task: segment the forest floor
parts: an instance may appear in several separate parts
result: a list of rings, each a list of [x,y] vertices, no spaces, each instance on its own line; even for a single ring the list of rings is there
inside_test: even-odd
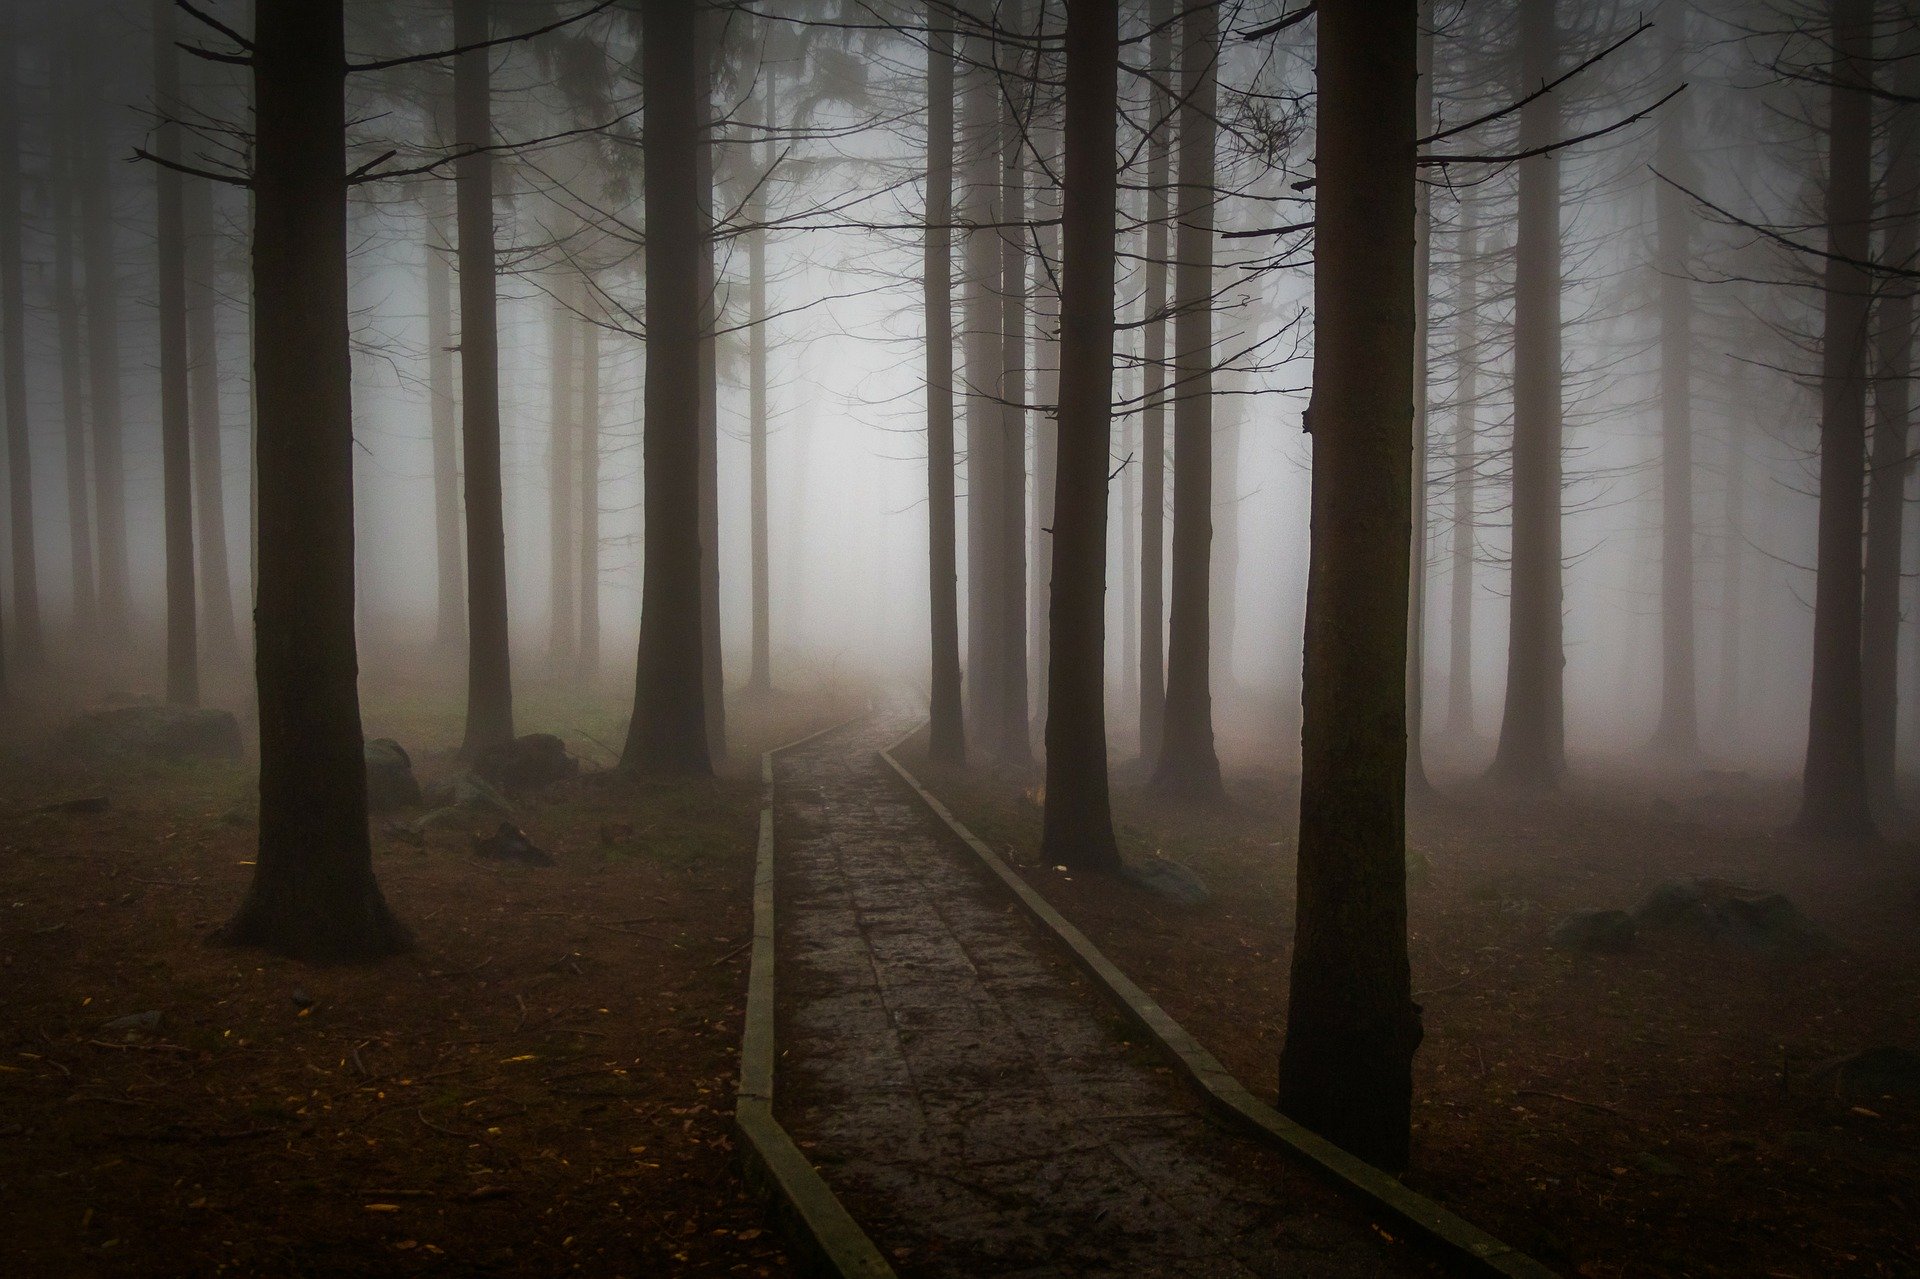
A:
[[[204,943],[244,894],[254,853],[252,762],[95,765],[32,749],[0,771],[0,1273],[11,1275],[205,1274],[372,1275],[412,1273],[785,1276],[791,1266],[742,1185],[732,1151],[731,1115],[748,953],[760,751],[845,716],[848,703],[824,695],[735,716],[732,765],[714,782],[621,787],[590,775],[514,800],[516,821],[558,864],[542,868],[477,859],[469,846],[482,821],[409,840],[395,828],[418,810],[374,820],[375,867],[389,902],[416,935],[414,952],[370,967],[319,969]],[[423,783],[455,774],[459,697],[430,683],[368,684],[366,729],[408,745]],[[531,689],[521,694],[520,729],[560,733],[591,767],[610,761],[597,741],[617,743],[619,701]],[[104,812],[49,810],[81,796],[105,796]]]
[[[1438,795],[1412,806],[1410,924],[1415,999],[1424,1006],[1426,1036],[1416,1061],[1414,1156],[1408,1183],[1548,1264],[1582,1276],[1920,1275],[1920,1104],[1837,1094],[1830,1062],[1881,1045],[1920,1051],[1920,843],[1904,838],[1869,847],[1825,846],[1785,836],[1798,788],[1788,781],[1678,764],[1661,771],[1581,760],[1562,794],[1524,799],[1441,771]],[[1159,852],[1196,870],[1213,889],[1210,904],[1182,907],[1118,879],[1072,875],[1038,862],[1039,806],[1020,780],[937,771],[916,751],[907,761],[977,834],[994,846],[1257,1093],[1272,1097],[1287,1003],[1297,778],[1278,775],[1233,778],[1230,805],[1197,810],[1162,806],[1137,783],[1115,785],[1122,849],[1133,858]],[[1708,875],[1785,894],[1837,943],[1830,952],[1791,960],[1697,934],[1646,934],[1626,953],[1567,952],[1549,945],[1549,929],[1575,909],[1630,908],[1658,882]]]

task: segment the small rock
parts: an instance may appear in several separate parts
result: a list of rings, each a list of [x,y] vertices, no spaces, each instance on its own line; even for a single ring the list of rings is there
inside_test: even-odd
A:
[[[1633,910],[1637,923],[1650,928],[1690,928],[1749,947],[1782,955],[1807,955],[1831,948],[1831,940],[1783,895],[1755,890],[1710,877],[1659,884]]]
[[[1557,948],[1595,953],[1621,953],[1632,949],[1636,939],[1636,927],[1632,917],[1622,910],[1582,910],[1572,914],[1553,927],[1548,936],[1549,943]]]
[[[408,753],[392,738],[381,738],[367,741],[364,746],[369,811],[377,813],[391,811],[398,808],[418,806],[422,801],[421,789],[415,777]]]
[[[531,843],[522,831],[511,823],[503,820],[494,835],[486,837],[474,836],[472,849],[476,855],[491,859],[513,861],[535,866],[552,866],[556,864],[552,856]]]
[[[475,762],[475,772],[494,785],[510,790],[534,790],[577,776],[580,770],[579,761],[567,753],[564,742],[552,734],[534,733],[482,750]]]
[[[118,1017],[103,1023],[101,1030],[108,1032],[151,1032],[158,1029],[163,1019],[163,1013],[157,1009]]]
[[[1204,880],[1195,872],[1183,864],[1156,854],[1123,865],[1120,875],[1131,883],[1165,898],[1186,905],[1203,905],[1211,901],[1211,892]]]

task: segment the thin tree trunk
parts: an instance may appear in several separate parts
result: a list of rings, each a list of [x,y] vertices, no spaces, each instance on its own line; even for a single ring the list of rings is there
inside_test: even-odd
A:
[[[1054,529],[1042,851],[1050,863],[1088,870],[1116,870],[1120,862],[1110,811],[1104,700],[1106,537],[1112,399],[1117,172],[1118,12],[1117,0],[1066,0],[1062,305],[1058,463]]]
[[[1144,406],[1142,415],[1140,656],[1138,733],[1140,757],[1151,764],[1160,760],[1165,702],[1165,495],[1167,362],[1168,244],[1170,137],[1179,125],[1167,86],[1171,82],[1174,60],[1172,43],[1177,0],[1153,0],[1148,14],[1153,30],[1149,43],[1149,62],[1157,74],[1149,93],[1149,117],[1154,131],[1148,141],[1146,181],[1146,234],[1144,274]]]
[[[681,0],[643,0],[644,141],[645,269],[644,577],[634,705],[621,761],[622,770],[641,775],[711,774],[705,694],[701,551],[701,358],[705,337],[699,256],[710,248],[698,179],[706,113],[697,68],[700,12]]]
[[[1864,726],[1869,795],[1884,810],[1895,806],[1899,705],[1898,670],[1905,493],[1910,472],[1912,351],[1914,334],[1914,287],[1911,280],[1887,279],[1879,284],[1873,392],[1874,414],[1864,586],[1862,656]],[[1911,263],[1920,229],[1920,136],[1916,136],[1913,107],[1895,110],[1888,146],[1889,164],[1881,199],[1888,218],[1881,256],[1890,263]]]
[[[1686,196],[1673,182],[1690,184],[1687,130],[1687,101],[1683,99],[1664,108],[1659,115],[1657,150],[1661,174],[1673,181],[1657,183],[1655,257],[1660,278],[1662,477],[1661,583],[1662,687],[1661,714],[1654,741],[1659,749],[1683,755],[1696,754],[1699,747],[1695,651],[1693,451],[1692,410],[1692,301],[1689,280],[1691,215]],[[1669,2],[1661,16],[1663,82],[1679,83],[1682,77],[1686,11],[1682,4]]]
[[[1798,830],[1815,837],[1863,839],[1873,835],[1865,766],[1861,642],[1866,363],[1871,282],[1857,263],[1868,260],[1871,214],[1871,101],[1872,9],[1868,0],[1835,0],[1833,5],[1827,220],[1831,256],[1826,263],[1822,357],[1818,548],[1809,729]]]
[[[1740,717],[1742,664],[1741,652],[1745,550],[1745,446],[1741,436],[1741,424],[1752,420],[1751,381],[1744,365],[1731,370],[1736,407],[1726,420],[1724,518],[1722,580],[1720,675],[1718,723],[1721,734],[1728,741],[1736,741],[1742,726]]]
[[[240,658],[227,540],[218,326],[219,279],[216,249],[219,235],[212,199],[212,183],[195,179],[186,185],[187,251],[187,345],[191,374],[189,397],[192,412],[194,516],[198,544],[202,631],[208,656],[221,664],[232,665]]]
[[[252,49],[256,139],[254,178],[255,383],[259,410],[259,563],[256,652],[261,759],[258,849],[252,886],[222,938],[311,961],[365,960],[405,949],[409,937],[386,905],[372,870],[355,648],[351,385],[347,280],[344,27],[341,0],[256,1]]]
[[[996,507],[998,551],[996,677],[999,695],[995,751],[1004,765],[1028,770],[1033,764],[1027,681],[1026,468],[1027,442],[1027,324],[1029,299],[1024,231],[1008,224],[1000,232],[1000,357],[998,390],[1001,403]],[[1001,179],[1000,220],[1012,225],[1026,219],[1025,124],[1015,107],[1026,89],[1022,78],[1001,81]],[[1028,27],[1024,0],[1005,0],[997,18],[1006,29],[1019,34]],[[1027,72],[1038,65],[1033,58],[1016,55],[1015,72]]]
[[[1234,638],[1238,623],[1236,582],[1240,555],[1239,464],[1242,433],[1243,396],[1225,396],[1215,417],[1213,459],[1216,526],[1210,565],[1212,626],[1210,659],[1212,685],[1232,695],[1236,684]],[[1241,376],[1229,374],[1229,390],[1243,380]]]
[[[1429,366],[1432,214],[1430,186],[1423,182],[1415,185],[1415,339],[1414,346],[1412,515],[1407,677],[1407,783],[1415,795],[1431,791],[1424,764],[1424,733],[1429,510],[1427,487],[1431,426],[1429,410]],[[1416,136],[1424,137],[1433,131],[1433,91],[1434,17],[1432,0],[1419,0],[1416,63]]]
[[[104,99],[99,93],[78,93],[81,137],[78,186],[81,244],[85,263],[85,297],[98,549],[98,594],[100,638],[110,643],[126,639],[129,627],[129,557],[126,533],[126,494],[122,430],[122,397],[118,324],[119,298],[118,264],[115,258],[113,191]]]
[[[1519,161],[1514,317],[1514,419],[1512,453],[1512,544],[1508,670],[1503,718],[1493,771],[1501,780],[1528,787],[1552,787],[1564,772],[1562,525],[1562,426],[1560,185],[1557,153],[1545,153]],[[1558,57],[1555,0],[1539,0],[1520,8],[1520,54],[1522,91],[1551,79]],[[1555,96],[1549,92],[1528,102],[1520,111],[1519,146],[1522,151],[1552,144],[1560,135],[1560,114]]]
[[[990,70],[996,53],[990,35],[970,36],[972,69],[965,75],[961,95],[963,155],[960,222],[974,226],[963,233],[963,320],[965,367],[967,562],[967,645],[965,695],[972,739],[996,752],[1003,738],[999,721],[1004,702],[1000,639],[1000,520],[998,510],[1002,473],[999,454],[1004,428],[999,400],[1003,354],[997,298],[1001,265],[999,232],[989,227],[999,220],[999,118],[996,82]]]
[[[768,394],[767,231],[756,229],[748,232],[749,308],[749,426],[751,594],[751,659],[747,691],[762,699],[771,693],[770,554],[768,531]],[[767,211],[765,189],[777,159],[776,144],[770,135],[764,142],[759,178],[749,199],[747,215],[749,223],[764,224]],[[776,121],[776,73],[766,68],[764,121]]]
[[[1048,611],[1051,589],[1053,503],[1057,478],[1057,408],[1059,396],[1059,231],[1060,195],[1056,181],[1045,181],[1033,192],[1033,219],[1051,223],[1035,230],[1034,241],[1042,275],[1036,277],[1032,299],[1034,338],[1034,404],[1038,410],[1032,417],[1033,451],[1030,524],[1032,529],[1028,594],[1029,694],[1029,740],[1043,736],[1049,657]],[[1044,147],[1044,174],[1060,174],[1060,130],[1056,107],[1047,107],[1028,129],[1037,146]]]
[[[455,136],[462,156],[455,162],[460,306],[461,398],[468,580],[468,706],[462,753],[469,756],[512,739],[514,733],[502,491],[492,156],[482,148],[492,144],[489,49],[473,49],[455,58]],[[468,48],[489,38],[489,0],[453,0],[455,46]]]
[[[579,536],[579,609],[578,662],[581,675],[591,683],[600,671],[601,622],[599,593],[600,581],[600,444],[601,422],[599,305],[591,279],[584,293],[585,317],[580,321],[581,403],[580,411]]]
[[[717,123],[712,117],[712,74],[713,42],[719,16],[707,11],[698,24],[695,68],[700,130],[696,155],[701,243],[698,260],[701,305],[699,363],[701,461],[699,474],[701,583],[700,605],[703,641],[704,710],[710,759],[725,760],[727,749],[719,564],[717,359],[718,307],[713,235],[713,173]]]
[[[1452,486],[1452,534],[1450,584],[1450,621],[1447,736],[1459,740],[1473,737],[1472,655],[1474,558],[1476,551],[1476,496],[1477,462],[1476,427],[1480,332],[1478,318],[1481,259],[1476,213],[1478,203],[1463,193],[1460,200],[1460,273],[1456,317],[1456,393]]]
[[[76,211],[74,185],[73,132],[70,122],[71,99],[63,100],[55,124],[51,217],[54,234],[54,304],[59,343],[72,604],[72,644],[89,644],[98,624],[91,492],[89,482],[84,340],[75,270],[74,224]],[[71,74],[72,60],[64,50],[59,64],[63,74]]]
[[[1323,4],[1319,12],[1312,525],[1306,630],[1297,903],[1286,1036],[1279,1072],[1279,1107],[1299,1122],[1389,1173],[1404,1169],[1408,1159],[1412,1060],[1422,1035],[1418,1008],[1412,1001],[1406,929],[1405,856],[1406,687],[1413,468],[1408,428],[1415,369],[1414,145],[1417,17],[1413,0]]]
[[[192,448],[189,390],[183,174],[162,165],[156,165],[156,199],[161,438],[166,594],[166,691],[169,704],[194,707],[199,701],[198,647],[192,488]],[[161,115],[156,131],[155,153],[163,160],[180,160],[180,99],[177,55],[172,28],[172,0],[153,0],[155,99]]]
[[[958,622],[953,391],[952,284],[952,229],[954,59],[951,10],[944,0],[929,0],[927,7],[930,32],[927,71],[927,177],[923,269],[923,298],[926,353],[929,544],[930,696],[929,755],[936,762],[957,767],[965,762],[965,733],[962,706]]]
[[[1224,795],[1214,740],[1211,707],[1211,641],[1210,560],[1212,529],[1213,255],[1214,249],[1218,10],[1204,5],[1186,10],[1181,19],[1181,94],[1178,169],[1174,344],[1174,519],[1166,694],[1161,751],[1153,780],[1162,790],[1197,802]]]
[[[448,256],[454,242],[444,189],[436,187],[429,197],[425,265],[426,312],[437,579],[436,648],[446,653],[465,649],[467,603],[462,545],[459,460],[460,436],[454,362],[455,340],[452,329],[453,274]]]
[[[19,138],[17,6],[8,4],[0,15],[0,47],[8,61],[0,80],[0,362],[4,362],[4,403],[7,441],[14,612],[12,621],[15,666],[29,668],[39,665],[44,653],[38,591],[29,423],[26,392],[25,315],[21,236],[22,185]]]
[[[578,334],[579,277],[570,265],[560,267],[549,311],[550,358],[549,471],[549,598],[550,608],[549,659],[556,674],[570,675],[578,665],[575,638],[578,605],[574,579],[577,565],[577,524],[575,518],[577,407],[578,400],[576,343]]]

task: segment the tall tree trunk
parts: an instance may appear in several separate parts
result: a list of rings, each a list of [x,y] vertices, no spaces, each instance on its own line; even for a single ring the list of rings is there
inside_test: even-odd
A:
[[[474,48],[455,58],[455,137],[462,156],[455,162],[460,315],[461,403],[468,579],[468,705],[462,752],[469,756],[514,737],[502,488],[492,155],[480,149],[492,145],[489,49]],[[468,48],[489,39],[489,0],[453,0],[455,46]]]
[[[1408,425],[1413,390],[1416,276],[1413,250],[1416,26],[1414,0],[1335,0],[1319,10],[1312,526],[1306,628],[1297,906],[1286,1036],[1278,1076],[1280,1109],[1343,1148],[1391,1173],[1406,1167],[1409,1144],[1412,1060],[1421,1038],[1419,1010],[1412,1000],[1406,930],[1405,859],[1406,666],[1412,467]]]
[[[945,0],[929,0],[927,8],[930,33],[927,69],[927,177],[923,269],[923,301],[926,351],[929,551],[930,689],[929,754],[936,762],[957,766],[965,762],[965,733],[962,707],[958,625],[953,389],[952,284],[952,230],[954,56],[951,11]]]
[[[1735,407],[1725,421],[1725,480],[1721,612],[1721,633],[1718,726],[1724,739],[1736,741],[1742,726],[1740,716],[1742,671],[1743,595],[1746,535],[1745,524],[1746,453],[1741,424],[1755,420],[1752,390],[1747,368],[1737,362],[1731,371],[1731,397]]]
[[[578,336],[579,276],[570,266],[560,267],[549,312],[550,355],[549,474],[549,595],[550,609],[549,658],[556,675],[571,675],[576,669],[577,594],[574,586],[577,563],[577,524],[575,518],[577,407],[578,400],[576,343]]]
[[[1015,54],[1015,78],[1001,80],[1000,177],[1000,255],[1001,353],[998,387],[1000,402],[997,490],[997,639],[995,660],[999,702],[995,717],[998,733],[993,749],[1003,763],[1022,770],[1032,767],[1032,736],[1028,710],[1026,621],[1027,617],[1026,533],[1027,353],[1028,288],[1025,232],[1018,224],[1026,219],[1025,159],[1026,125],[1016,106],[1026,91],[1025,75],[1038,66],[1036,59]],[[1025,0],[1005,0],[997,19],[1009,32],[1024,33],[1027,25]]]
[[[1181,94],[1178,166],[1174,358],[1174,519],[1166,694],[1161,751],[1153,780],[1163,791],[1199,802],[1224,795],[1213,737],[1210,672],[1210,547],[1212,532],[1213,253],[1214,249],[1218,10],[1204,5],[1186,10],[1181,19]]]
[[[698,379],[700,392],[700,603],[703,643],[704,710],[710,759],[723,760],[727,754],[719,564],[717,360],[718,307],[713,234],[713,173],[717,123],[713,118],[711,80],[718,15],[702,7],[703,15],[697,25],[696,92],[700,130],[696,155],[696,178],[701,245],[698,258],[701,307]]]
[[[459,452],[461,442],[455,381],[452,305],[453,275],[448,256],[454,243],[450,215],[443,188],[435,187],[429,195],[425,265],[426,313],[437,582],[436,647],[443,652],[456,652],[465,648],[467,602],[461,536]]]
[[[1879,282],[1873,392],[1874,414],[1864,585],[1862,659],[1865,752],[1870,799],[1883,808],[1894,807],[1899,713],[1898,669],[1905,493],[1911,469],[1911,387],[1915,292],[1912,280],[1888,279]],[[1894,107],[1888,143],[1889,162],[1881,198],[1887,220],[1882,256],[1886,262],[1902,264],[1913,262],[1920,227],[1920,144],[1913,106]]]
[[[1118,48],[1118,0],[1066,0],[1063,240],[1058,466],[1055,508],[1042,850],[1051,863],[1087,870],[1115,870],[1120,862],[1110,811],[1104,700],[1106,533],[1112,400],[1117,173],[1116,142]]]
[[[1512,453],[1512,542],[1508,671],[1503,720],[1492,773],[1506,782],[1533,787],[1552,787],[1564,772],[1562,521],[1562,425],[1560,183],[1557,153],[1545,153],[1519,162],[1514,309],[1514,419]],[[1553,77],[1558,41],[1554,0],[1540,0],[1520,7],[1520,83],[1523,93]],[[1560,135],[1560,112],[1554,94],[1536,97],[1521,109],[1518,147],[1524,151],[1552,144]]]
[[[1140,646],[1138,731],[1140,757],[1151,764],[1160,760],[1165,702],[1165,496],[1167,363],[1168,247],[1170,136],[1179,125],[1167,85],[1171,82],[1174,60],[1172,40],[1178,0],[1151,0],[1149,63],[1156,73],[1149,94],[1149,118],[1153,132],[1148,141],[1146,181],[1146,233],[1143,304],[1146,318],[1144,333],[1142,443]]]
[[[1236,683],[1234,637],[1238,623],[1236,582],[1240,555],[1239,461],[1245,398],[1231,393],[1223,398],[1215,418],[1213,457],[1214,481],[1215,535],[1210,564],[1212,626],[1210,659],[1212,684],[1232,695]],[[1236,390],[1244,377],[1228,374],[1229,390]]]
[[[1060,194],[1056,179],[1043,181],[1033,192],[1033,220],[1051,223],[1035,229],[1036,259],[1042,264],[1032,293],[1034,382],[1033,403],[1038,410],[1032,417],[1032,469],[1028,596],[1029,694],[1030,741],[1043,735],[1049,655],[1048,612],[1051,590],[1053,504],[1057,477],[1057,408],[1059,396],[1059,232]],[[1057,106],[1045,106],[1028,130],[1045,157],[1041,177],[1061,173],[1060,132]]]
[[[643,0],[644,141],[645,267],[644,578],[634,706],[620,764],[623,770],[640,775],[703,775],[711,773],[705,696],[700,519],[701,425],[700,363],[705,336],[699,255],[711,248],[701,207],[698,152],[704,144],[705,111],[697,68],[700,12],[682,0]]]
[[[98,594],[100,638],[111,644],[125,639],[129,629],[129,554],[126,533],[126,494],[122,429],[122,395],[118,323],[119,301],[118,263],[115,258],[112,166],[102,94],[79,92],[80,176],[78,187],[81,245],[85,263],[85,297],[98,549]]]
[[[161,433],[166,601],[166,691],[169,704],[194,707],[199,701],[197,614],[193,530],[192,451],[189,391],[183,174],[163,165],[155,165]],[[173,2],[153,0],[155,99],[160,114],[154,153],[163,160],[180,160],[180,100],[177,55],[172,29]]]
[[[1407,676],[1407,783],[1415,795],[1431,791],[1424,763],[1429,503],[1427,485],[1431,431],[1429,408],[1429,366],[1432,214],[1430,186],[1416,183],[1415,248],[1412,517]],[[1417,16],[1415,115],[1416,137],[1426,137],[1434,128],[1433,85],[1434,33],[1433,0],[1420,0]]]
[[[198,544],[202,631],[208,657],[230,667],[240,656],[227,542],[218,327],[219,271],[216,251],[219,238],[210,182],[196,179],[186,185],[187,254],[187,346],[191,375],[189,394],[192,418],[194,521]]]
[[[1456,339],[1455,422],[1452,446],[1452,534],[1450,578],[1450,621],[1447,735],[1459,741],[1473,736],[1472,653],[1477,461],[1476,428],[1480,331],[1478,311],[1481,264],[1476,201],[1463,192],[1460,201],[1459,290],[1455,315]]]
[[[344,27],[341,0],[256,0],[253,59],[256,141],[254,175],[255,386],[259,411],[259,579],[255,624],[260,743],[258,852],[250,890],[222,937],[315,962],[373,959],[407,947],[407,932],[389,912],[372,870],[355,649],[351,386],[346,240]]]
[[[1660,294],[1662,479],[1661,584],[1662,696],[1655,746],[1680,755],[1694,755],[1699,749],[1695,649],[1693,451],[1692,426],[1692,301],[1689,281],[1691,213],[1685,194],[1669,181],[1656,184],[1656,256]],[[1669,103],[1659,114],[1657,150],[1661,173],[1675,182],[1691,184],[1688,170],[1687,101]],[[1670,0],[1661,16],[1663,82],[1679,83],[1684,73],[1685,5]]]
[[[600,671],[601,610],[599,601],[601,396],[600,389],[600,310],[594,285],[590,279],[583,298],[585,314],[580,324],[581,405],[580,409],[579,536],[579,607],[578,662],[581,675],[591,683]]]
[[[1809,729],[1798,830],[1812,836],[1860,840],[1873,834],[1865,767],[1861,643],[1866,367],[1871,281],[1859,264],[1868,260],[1871,214],[1871,103],[1872,9],[1869,0],[1833,0],[1827,220],[1830,252],[1825,269],[1825,309],[1822,350],[1818,548]]]
[[[98,624],[91,492],[89,486],[87,414],[82,323],[75,273],[74,131],[71,124],[72,98],[64,94],[55,120],[51,217],[54,236],[53,292],[59,343],[72,604],[72,644],[83,645],[92,639]],[[58,63],[62,76],[71,76],[76,62],[65,48]],[[72,31],[62,35],[70,43]]]
[[[39,665],[44,649],[39,606],[26,378],[21,221],[22,186],[19,138],[17,5],[8,4],[0,14],[0,46],[8,63],[0,77],[0,362],[4,363],[4,404],[7,440],[14,612],[12,620],[15,662],[20,668]]]
[[[1120,462],[1118,519],[1110,522],[1118,525],[1121,584],[1116,604],[1120,633],[1119,660],[1120,700],[1123,705],[1137,704],[1137,678],[1139,662],[1139,598],[1137,531],[1139,489],[1135,432],[1130,417],[1122,416],[1117,451]],[[1123,372],[1118,395],[1123,404],[1128,400],[1131,388]]]
[[[964,158],[960,221],[971,228],[963,232],[963,308],[967,497],[967,613],[966,702],[973,740],[996,753],[1002,741],[1000,713],[1004,704],[1000,618],[1001,521],[998,509],[1002,476],[999,454],[1004,430],[999,394],[1003,353],[997,298],[1001,265],[999,233],[991,226],[998,221],[1000,131],[992,36],[970,35],[970,69],[963,78],[960,127]]]
[[[768,390],[767,233],[763,226],[767,213],[765,190],[777,160],[777,146],[770,133],[764,142],[758,180],[748,200],[747,219],[757,228],[748,232],[749,306],[749,426],[751,597],[751,655],[747,692],[763,699],[771,693],[770,550],[768,531]],[[764,124],[777,120],[776,101],[777,73],[764,67],[765,89]]]

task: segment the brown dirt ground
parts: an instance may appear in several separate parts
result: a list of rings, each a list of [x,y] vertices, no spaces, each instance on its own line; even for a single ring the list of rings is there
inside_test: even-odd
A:
[[[375,818],[375,865],[390,903],[417,935],[414,953],[369,967],[319,969],[203,943],[243,894],[253,853],[252,764],[89,766],[47,755],[10,761],[0,773],[0,1271],[9,1275],[262,1274],[788,1275],[790,1264],[739,1180],[730,1121],[747,961],[759,750],[831,721],[841,708],[823,699],[779,704],[733,724],[736,765],[716,782],[620,788],[584,779],[517,802],[522,827],[560,863],[544,870],[475,860],[466,829],[433,833],[414,848]],[[398,682],[368,694],[368,731],[410,743],[457,741],[458,698]],[[606,759],[582,733],[617,742],[603,712],[560,694],[522,698],[522,731],[553,727],[591,762]],[[109,796],[109,811],[88,815],[40,810],[81,793]],[[164,1018],[152,1033],[108,1031],[104,1022],[154,1009]],[[422,781],[455,771],[449,754],[414,750]]]
[[[1442,795],[1414,806],[1410,842],[1431,864],[1410,894],[1415,997],[1425,1006],[1426,1039],[1416,1063],[1413,1185],[1549,1264],[1583,1276],[1920,1275],[1920,1106],[1880,1098],[1838,1098],[1820,1064],[1880,1044],[1920,1050],[1920,846],[1905,839],[1870,848],[1826,847],[1783,836],[1796,793],[1792,783],[1685,767],[1650,775],[1590,760],[1560,796],[1524,799],[1444,777]],[[1292,911],[1295,780],[1277,775],[1236,779],[1230,808],[1201,812],[1160,807],[1136,785],[1119,784],[1114,795],[1123,848],[1134,855],[1160,850],[1200,871],[1216,895],[1207,907],[1178,907],[1122,882],[1037,865],[1039,807],[1018,780],[941,773],[913,760],[932,787],[1258,1093],[1272,1097],[1285,1014]],[[1656,935],[1625,955],[1572,955],[1548,947],[1545,934],[1566,910],[1630,906],[1658,881],[1708,874],[1786,893],[1841,944],[1830,956],[1792,963],[1701,937]]]

